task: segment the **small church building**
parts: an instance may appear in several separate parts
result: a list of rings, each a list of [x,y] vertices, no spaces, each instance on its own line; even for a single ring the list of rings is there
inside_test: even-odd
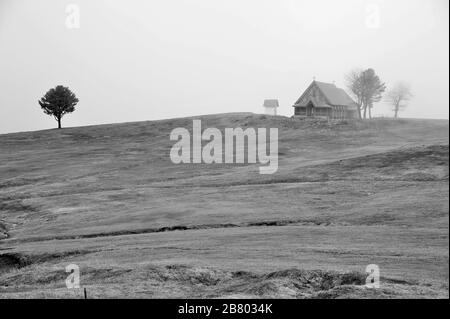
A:
[[[313,117],[333,119],[350,119],[358,117],[358,106],[344,90],[331,83],[318,82],[314,80],[306,90],[294,104],[294,117]]]

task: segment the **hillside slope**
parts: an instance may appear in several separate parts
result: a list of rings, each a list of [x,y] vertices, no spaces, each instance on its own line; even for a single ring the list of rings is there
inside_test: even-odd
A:
[[[291,119],[242,113],[202,116],[202,128],[211,127],[277,127],[279,131],[279,171],[272,175],[259,175],[258,164],[247,165],[213,164],[173,164],[168,154],[174,142],[169,140],[170,131],[177,127],[192,128],[192,118],[83,127],[0,135],[0,238],[5,237],[0,243],[0,295],[4,297],[27,296],[74,296],[64,288],[65,265],[74,262],[81,266],[84,283],[95,296],[159,297],[164,296],[222,297],[231,295],[273,297],[448,297],[448,121],[426,120],[376,120],[364,122],[333,122]],[[379,264],[385,285],[376,292],[362,289],[364,268],[369,264]],[[315,286],[302,286],[305,277],[319,283]],[[342,278],[350,270],[355,276]]]

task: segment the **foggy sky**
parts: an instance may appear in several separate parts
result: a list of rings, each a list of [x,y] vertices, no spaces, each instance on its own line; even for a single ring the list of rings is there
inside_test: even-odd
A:
[[[292,105],[315,77],[318,81],[333,82],[344,88],[344,75],[354,68],[373,68],[388,87],[401,80],[410,82],[414,97],[407,109],[400,113],[400,117],[431,118],[449,118],[449,83],[448,0],[388,0],[384,1],[330,0],[126,0],[0,0],[0,133],[51,128],[56,126],[55,120],[42,112],[37,101],[50,88],[60,84],[71,87],[80,100],[76,112],[63,117],[63,126],[72,126],[159,119],[204,114],[231,112],[247,112],[263,113],[262,105],[263,99],[276,98],[280,101],[279,115],[293,115]],[[71,29],[66,27],[66,5],[76,3],[80,9],[80,29]],[[393,115],[387,104],[375,104],[375,115]],[[375,10],[379,10],[379,19],[373,19]]]

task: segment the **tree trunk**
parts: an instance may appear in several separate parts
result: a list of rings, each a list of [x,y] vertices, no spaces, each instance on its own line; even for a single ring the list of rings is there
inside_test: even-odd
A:
[[[396,120],[398,117],[399,107],[399,103],[398,101],[395,105],[394,112],[395,112],[394,117]]]
[[[369,105],[369,119],[372,119],[371,111],[371,107]]]
[[[61,118],[60,117],[56,120],[58,120],[58,129],[61,129]]]
[[[367,111],[367,105],[364,105],[364,111],[363,116],[365,120],[367,116],[366,117]]]

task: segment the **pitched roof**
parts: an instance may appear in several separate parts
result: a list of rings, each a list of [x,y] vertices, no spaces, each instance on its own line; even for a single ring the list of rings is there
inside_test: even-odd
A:
[[[315,81],[315,83],[319,88],[325,96],[329,103],[329,104],[334,105],[350,105],[348,106],[355,104],[355,103],[348,95],[343,89],[337,87],[333,84]]]
[[[297,104],[309,90],[313,86],[317,86],[324,96],[328,104],[330,104],[326,106],[347,106],[350,108],[356,108],[357,106],[350,96],[342,89],[331,83],[320,82],[318,81],[313,81],[306,91],[301,96],[296,103]]]
[[[267,99],[265,100],[264,101],[263,106],[266,107],[279,107],[279,103],[277,99]]]

